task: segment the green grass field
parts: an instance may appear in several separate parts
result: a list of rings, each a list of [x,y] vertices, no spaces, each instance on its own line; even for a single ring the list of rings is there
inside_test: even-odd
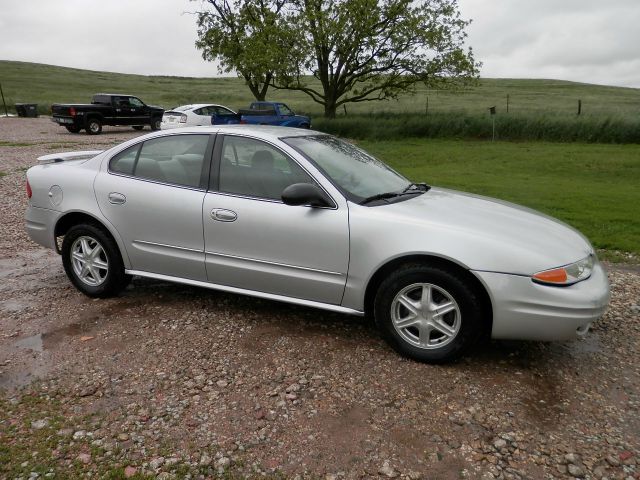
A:
[[[510,97],[510,114],[532,113],[576,116],[578,99],[582,99],[584,115],[640,117],[640,89],[602,86],[555,80],[499,79],[482,79],[478,86],[456,91],[430,90],[421,85],[415,95],[404,95],[397,100],[381,102],[367,102],[347,105],[347,114],[396,113],[424,114],[428,100],[430,113],[486,114],[488,107],[496,105],[499,114],[506,113],[506,95]],[[39,64],[9,61],[0,61],[0,80],[8,103],[39,103],[44,114],[52,102],[86,102],[96,92],[121,92],[140,96],[144,101],[168,108],[190,102],[217,102],[235,109],[246,106],[253,98],[242,80],[235,78],[196,78],[134,75],[83,70]],[[271,90],[268,95],[271,99],[287,101],[294,109],[317,116],[321,114],[321,107],[299,92]],[[210,71],[215,74],[214,65]]]
[[[396,100],[350,104],[339,110],[339,118],[331,120],[322,118],[322,108],[303,93],[270,89],[268,99],[286,101],[295,111],[312,115],[314,128],[346,137],[363,139],[424,138],[456,138],[489,139],[493,134],[488,107],[497,106],[497,138],[504,140],[532,140],[607,143],[640,143],[640,89],[603,86],[555,80],[482,79],[477,86],[451,91],[428,89],[421,84],[414,95],[405,94]],[[47,114],[52,103],[86,103],[96,92],[117,92],[137,95],[146,102],[168,108],[187,103],[215,102],[235,109],[246,107],[253,99],[243,81],[237,78],[195,78],[133,75],[82,70],[31,63],[0,61],[0,78],[8,105],[13,110],[14,103],[38,103],[40,114]],[[577,116],[578,99],[582,100],[582,116]],[[510,105],[507,113],[507,94]]]
[[[391,141],[361,141],[360,145],[415,181],[424,181],[432,185],[452,188],[495,197],[528,206],[559,218],[582,231],[592,242],[596,248],[640,253],[640,145],[596,145],[531,142],[525,143],[412,139]]]

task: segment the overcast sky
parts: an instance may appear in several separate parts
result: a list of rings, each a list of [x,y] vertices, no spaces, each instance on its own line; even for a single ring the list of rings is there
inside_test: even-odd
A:
[[[194,45],[196,37],[195,17],[191,13],[199,8],[200,1],[176,0],[0,0],[0,59],[26,61],[81,68],[129,73],[193,76],[213,76],[218,74],[215,65],[202,60]],[[640,87],[640,0],[458,0],[463,17],[473,19],[468,41],[483,65],[481,73],[483,77],[549,78],[625,86]]]

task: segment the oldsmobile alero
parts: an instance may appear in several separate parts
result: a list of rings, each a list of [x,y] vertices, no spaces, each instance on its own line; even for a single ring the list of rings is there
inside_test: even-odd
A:
[[[498,339],[566,340],[587,334],[590,324],[602,315],[610,298],[607,277],[589,241],[577,231],[548,216],[502,201],[412,182],[359,148],[335,137],[303,129],[243,125],[187,128],[146,134],[104,151],[76,152],[48,155],[27,171],[26,229],[32,240],[61,254],[63,266],[72,284],[89,297],[115,296],[135,275],[293,303],[353,315],[371,314],[385,339],[399,352],[420,361],[439,362],[454,359],[485,334]]]

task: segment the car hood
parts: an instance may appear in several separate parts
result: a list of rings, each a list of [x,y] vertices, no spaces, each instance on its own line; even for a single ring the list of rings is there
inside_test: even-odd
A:
[[[428,234],[441,239],[435,248],[453,258],[464,259],[465,264],[471,269],[529,275],[543,269],[556,267],[572,263],[592,253],[594,249],[583,235],[571,227],[558,220],[531,209],[492,198],[440,188],[432,188],[427,192],[409,200],[380,207],[372,207],[406,225],[419,226],[424,239]]]

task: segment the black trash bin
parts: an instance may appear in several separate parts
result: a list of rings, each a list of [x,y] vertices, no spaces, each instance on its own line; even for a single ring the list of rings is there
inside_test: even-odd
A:
[[[15,104],[16,111],[19,117],[27,117],[34,118],[38,117],[37,104],[19,103]]]

